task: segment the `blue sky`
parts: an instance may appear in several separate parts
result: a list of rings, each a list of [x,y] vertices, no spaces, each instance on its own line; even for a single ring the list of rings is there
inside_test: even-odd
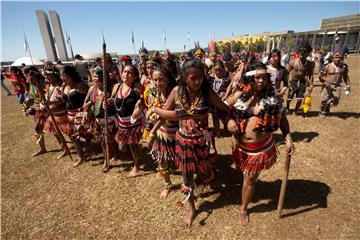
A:
[[[36,16],[35,10],[41,10],[45,11],[54,10],[59,14],[64,32],[67,31],[70,35],[74,53],[102,52],[102,44],[101,28],[104,31],[108,52],[116,52],[120,54],[133,53],[131,41],[131,30],[134,30],[136,49],[138,50],[143,40],[147,49],[164,49],[163,30],[165,30],[167,39],[166,47],[174,51],[181,51],[187,42],[187,32],[190,31],[191,47],[193,47],[193,40],[199,40],[202,47],[206,47],[215,32],[216,39],[231,37],[231,34],[238,35],[249,33],[253,34],[268,31],[281,31],[288,30],[303,31],[320,29],[320,19],[359,13],[359,1],[347,2],[208,2],[90,2],[17,2],[1,1],[1,36],[2,48],[1,57],[2,61],[11,60],[28,55],[24,50],[24,44],[23,29],[25,29],[33,57],[44,59],[46,56]]]

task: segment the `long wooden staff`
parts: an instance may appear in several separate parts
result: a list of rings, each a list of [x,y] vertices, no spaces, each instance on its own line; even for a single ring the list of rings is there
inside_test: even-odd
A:
[[[40,95],[42,102],[44,105],[54,124],[56,132],[60,138],[61,139],[56,138],[65,151],[68,156],[69,154],[70,159],[73,161],[70,150],[69,149],[67,146],[66,141],[61,131],[53,114],[43,93],[43,92],[38,83],[36,79],[35,81],[31,81],[33,82],[36,89]]]
[[[281,218],[282,216],[282,212],[284,201],[284,200],[286,189],[288,178],[289,171],[291,159],[291,156],[287,154],[285,162],[284,170],[284,174],[282,182],[281,187],[278,204],[277,210],[278,212],[278,218]]]
[[[108,170],[109,166],[109,149],[108,138],[109,134],[108,121],[108,110],[106,106],[104,109],[104,117],[105,123],[104,134],[105,146],[105,150],[104,159],[106,167],[106,170]],[[104,102],[105,106],[107,104],[108,96],[108,73],[107,75],[108,71],[106,69],[105,63],[106,45],[104,35],[102,30],[103,42],[103,46],[102,44],[103,50],[103,67],[104,69],[103,74],[104,94]]]

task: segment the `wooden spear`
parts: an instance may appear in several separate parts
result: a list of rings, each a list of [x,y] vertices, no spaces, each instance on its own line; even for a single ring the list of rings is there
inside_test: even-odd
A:
[[[291,159],[291,156],[288,154],[287,154],[285,162],[284,171],[284,175],[282,181],[280,193],[279,197],[277,210],[278,212],[278,218],[281,218],[282,216],[282,212],[284,201],[285,194],[286,190],[286,186],[287,184],[289,171]]]
[[[106,106],[104,109],[104,116],[105,126],[103,130],[104,134],[105,145],[104,162],[105,168],[102,168],[103,173],[104,172],[108,171],[109,167],[109,149],[108,138],[109,134],[108,121],[108,110]],[[102,46],[103,50],[103,74],[104,94],[104,102],[105,106],[107,104],[108,96],[108,76],[105,64],[106,46],[103,30],[102,32],[103,42]]]

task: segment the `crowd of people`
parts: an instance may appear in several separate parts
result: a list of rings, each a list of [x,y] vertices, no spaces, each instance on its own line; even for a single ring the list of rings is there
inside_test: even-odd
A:
[[[292,155],[295,149],[291,136],[289,123],[286,116],[290,111],[291,100],[296,100],[295,112],[299,112],[305,96],[310,95],[314,85],[314,66],[317,58],[308,42],[304,38],[299,44],[295,53],[288,58],[277,49],[273,49],[264,61],[259,53],[244,51],[237,56],[231,55],[228,50],[224,55],[212,51],[207,58],[203,49],[199,48],[185,55],[177,56],[168,51],[165,57],[158,52],[150,57],[146,48],[142,47],[137,62],[129,56],[122,56],[118,65],[114,62],[109,54],[105,54],[104,59],[97,59],[95,68],[87,69],[77,62],[70,66],[56,65],[47,61],[41,70],[33,66],[11,67],[9,72],[3,72],[1,76],[10,79],[25,114],[34,116],[34,127],[39,149],[32,155],[34,157],[47,152],[44,133],[53,134],[61,145],[62,151],[58,158],[66,156],[69,152],[64,138],[71,142],[77,154],[74,168],[85,162],[84,147],[93,144],[100,144],[107,158],[118,159],[121,152],[129,148],[133,161],[133,167],[128,177],[140,176],[141,155],[140,141],[146,143],[150,156],[158,165],[156,178],[164,180],[164,187],[160,193],[160,198],[165,199],[173,189],[170,173],[175,166],[182,174],[181,191],[187,196],[182,203],[187,205],[187,212],[184,218],[185,225],[190,227],[196,215],[194,174],[198,176],[205,185],[213,186],[215,179],[214,169],[217,153],[215,145],[215,137],[221,137],[220,121],[231,134],[232,154],[236,167],[243,173],[243,182],[239,222],[242,226],[249,223],[248,205],[254,193],[257,179],[261,171],[272,167],[276,161],[278,153],[272,134],[280,128],[285,141],[285,154]],[[330,107],[339,103],[342,81],[346,84],[346,95],[351,91],[347,65],[343,63],[344,53],[339,46],[333,52],[331,63],[322,67],[319,78],[322,83],[320,116],[324,116],[330,111]],[[105,160],[101,170],[106,173],[109,169],[109,163]],[[208,115],[212,114],[214,128],[209,128]]]

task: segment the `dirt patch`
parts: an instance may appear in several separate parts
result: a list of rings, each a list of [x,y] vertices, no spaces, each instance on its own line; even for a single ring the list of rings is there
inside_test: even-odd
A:
[[[282,153],[283,143],[279,132],[275,133],[281,155],[277,164],[270,170],[263,172],[260,176],[254,198],[250,206],[250,225],[246,227],[239,226],[238,219],[242,179],[241,175],[234,167],[230,151],[230,137],[219,138],[216,143],[219,154],[217,161],[218,181],[214,192],[202,187],[198,191],[199,198],[196,205],[202,210],[190,230],[184,228],[181,221],[184,210],[176,208],[176,202],[185,197],[177,190],[172,192],[166,200],[159,200],[159,194],[164,183],[155,179],[155,165],[147,158],[143,159],[143,176],[132,179],[126,178],[132,163],[125,154],[106,175],[101,172],[101,155],[92,156],[90,161],[75,169],[69,159],[56,160],[59,147],[53,136],[46,135],[46,145],[49,153],[32,159],[31,154],[37,149],[33,137],[33,119],[23,116],[15,96],[6,96],[2,91],[1,100],[1,158],[1,210],[1,235],[3,239],[356,239],[360,236],[359,195],[359,133],[360,101],[359,96],[360,56],[351,56],[346,60],[350,69],[351,93],[349,97],[343,95],[339,107],[333,108],[329,117],[323,118],[318,117],[320,84],[314,90],[312,108],[308,117],[290,115],[289,119],[297,151],[292,160],[282,219],[277,219],[276,208],[283,170],[284,157]],[[182,180],[179,172],[174,172],[173,181],[178,187]]]

